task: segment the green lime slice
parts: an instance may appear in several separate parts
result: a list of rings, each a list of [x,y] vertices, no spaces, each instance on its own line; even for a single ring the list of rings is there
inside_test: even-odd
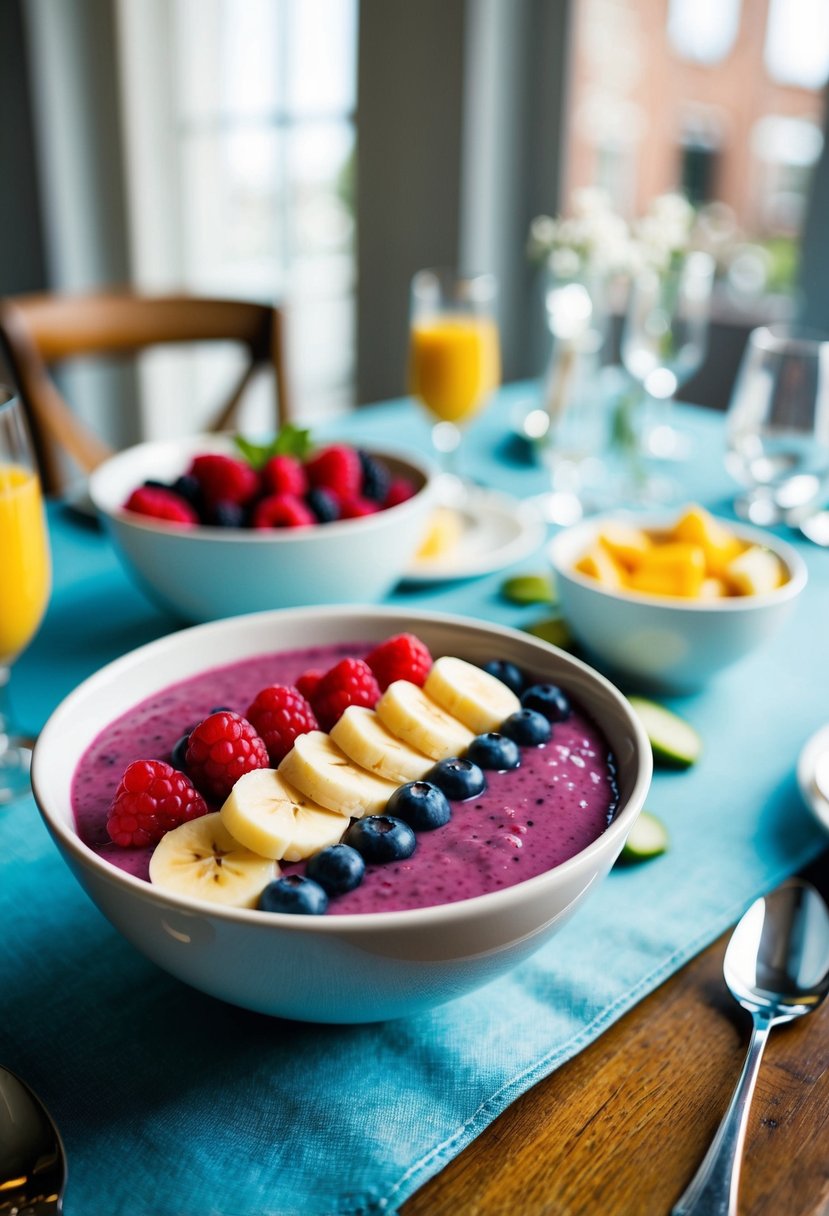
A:
[[[554,603],[556,599],[555,590],[552,576],[540,574],[524,574],[510,577],[503,582],[501,588],[501,593],[504,598],[515,604]]]
[[[631,696],[628,701],[642,723],[651,744],[654,762],[663,766],[685,769],[697,762],[702,751],[702,740],[698,733],[685,719],[663,706],[643,697]]]
[[[643,810],[639,815],[632,828],[618,858],[620,864],[634,864],[654,858],[665,853],[669,847],[669,837],[664,824],[654,814]]]
[[[524,631],[558,648],[568,650],[572,649],[574,645],[574,639],[567,625],[562,617],[551,617],[524,627]]]

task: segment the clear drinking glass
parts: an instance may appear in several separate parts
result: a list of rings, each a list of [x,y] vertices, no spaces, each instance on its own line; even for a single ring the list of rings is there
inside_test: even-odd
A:
[[[654,426],[646,429],[642,441],[647,454],[662,459],[682,459],[686,445],[671,424],[669,409],[676,392],[701,366],[707,352],[714,260],[705,252],[693,251],[681,256],[674,255],[666,267],[647,266],[638,273],[632,284],[621,340],[622,361],[629,374],[642,386],[651,404],[656,405]]]
[[[829,335],[791,327],[763,327],[750,333],[730,401],[726,421],[727,448],[726,467],[745,490],[735,501],[736,512],[761,527],[783,521],[797,525],[825,502],[829,487]]]
[[[496,316],[497,282],[492,274],[462,274],[451,270],[425,269],[417,273],[412,280],[410,305],[409,382],[412,395],[424,405],[434,421],[432,432],[433,443],[444,472],[445,497],[456,496],[463,486],[458,474],[458,459],[463,427],[485,405],[500,382],[500,343]]]
[[[8,695],[10,668],[16,657],[25,649],[37,630],[47,605],[51,584],[51,568],[47,529],[39,480],[20,401],[10,390],[0,385],[0,806],[29,791],[29,769],[31,754],[29,741],[14,733]]]

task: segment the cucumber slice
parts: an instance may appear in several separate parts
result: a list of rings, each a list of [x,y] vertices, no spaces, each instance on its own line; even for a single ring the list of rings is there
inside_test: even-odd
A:
[[[697,761],[702,751],[702,741],[698,733],[688,722],[672,711],[661,705],[642,697],[630,696],[629,702],[639,718],[649,738],[655,763],[667,767],[686,769]]]
[[[621,864],[632,864],[648,860],[665,853],[669,846],[669,837],[664,824],[651,812],[641,811],[630,832],[618,859]]]
[[[524,631],[544,641],[561,649],[573,650],[574,641],[571,632],[562,617],[552,617],[534,623],[525,627]]]

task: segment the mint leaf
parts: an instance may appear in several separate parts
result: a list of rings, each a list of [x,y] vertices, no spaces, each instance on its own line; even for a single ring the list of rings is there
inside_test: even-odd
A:
[[[244,458],[254,469],[259,470],[275,455],[291,455],[303,461],[313,447],[310,430],[288,423],[283,426],[273,440],[265,444],[257,444],[240,435],[234,436],[234,443]]]

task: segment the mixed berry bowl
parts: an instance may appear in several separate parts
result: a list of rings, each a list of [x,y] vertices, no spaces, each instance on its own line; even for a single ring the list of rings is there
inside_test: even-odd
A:
[[[409,1015],[470,992],[531,955],[563,925],[613,865],[643,804],[651,776],[651,747],[628,703],[613,685],[582,662],[521,632],[463,618],[356,605],[260,613],[196,626],[142,647],[102,669],[78,687],[54,712],[36,743],[32,781],[40,812],[64,860],[100,910],[135,947],[176,978],[225,1001],[271,1015],[319,1022],[364,1022]],[[147,758],[179,764],[177,780],[197,782],[210,805],[180,811],[181,822],[144,849],[128,799],[114,806],[127,763]],[[229,902],[182,876],[182,863],[192,867],[210,824],[226,843],[210,861],[217,888],[242,836],[254,850],[254,889]],[[255,742],[230,786],[206,768],[201,745],[211,729],[237,725],[247,712],[256,721]],[[301,828],[260,846],[259,783],[288,782]],[[275,680],[306,687],[320,721],[291,717],[296,738],[285,740],[268,699]],[[390,639],[414,637],[427,659],[416,671],[382,670]],[[338,887],[323,863],[342,848],[366,861],[363,881]],[[493,727],[517,713],[520,720],[548,719],[542,734],[518,732],[519,746]],[[404,743],[402,726],[425,698],[436,712]],[[309,659],[349,678],[326,678],[314,692],[304,680]],[[351,672],[370,666],[379,681],[369,699]],[[371,731],[344,732],[348,716],[377,715]],[[330,902],[290,904],[296,892],[326,889]],[[474,770],[485,779],[473,788],[451,784]],[[367,767],[349,778],[347,761],[353,754]],[[350,804],[351,790],[342,778],[358,780],[357,802]],[[186,836],[192,829],[201,842],[190,850]],[[189,743],[175,752],[183,728]],[[437,785],[448,792],[433,806]]]
[[[239,450],[230,436],[204,435],[138,444],[109,458],[90,476],[89,493],[126,569],[151,599],[186,622],[202,622],[250,612],[309,604],[371,602],[382,598],[403,576],[424,537],[434,502],[434,478],[430,462],[414,453],[360,450],[366,473],[357,472],[354,487],[340,487],[341,465],[358,462],[357,450],[330,444],[334,457],[319,475],[326,483],[284,493],[278,485],[251,486],[210,465],[240,466]],[[196,509],[188,498],[189,473],[198,459],[208,468],[202,489],[208,500]],[[391,493],[366,484],[378,469]]]

